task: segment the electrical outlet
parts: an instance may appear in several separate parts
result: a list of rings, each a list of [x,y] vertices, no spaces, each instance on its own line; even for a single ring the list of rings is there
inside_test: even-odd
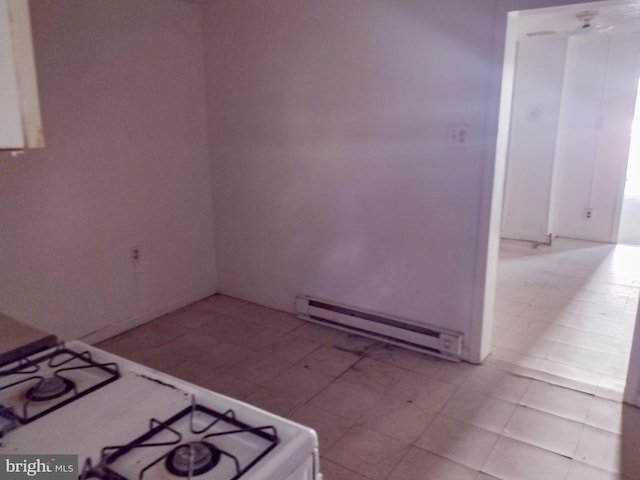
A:
[[[141,247],[139,246],[132,246],[130,250],[130,255],[132,263],[136,263],[140,261],[141,255]]]
[[[590,207],[589,207],[585,209],[584,215],[586,219],[591,219],[593,214],[593,209]]]
[[[447,144],[452,148],[461,148],[466,147],[469,141],[469,136],[470,124],[451,124],[447,126]]]

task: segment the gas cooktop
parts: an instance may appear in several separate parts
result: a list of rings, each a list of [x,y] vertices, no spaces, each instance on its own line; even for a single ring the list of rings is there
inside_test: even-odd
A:
[[[70,342],[40,354],[21,359],[0,369],[0,454],[77,454],[79,479],[171,479],[188,478],[226,480],[320,480],[317,436],[313,430],[245,403],[210,391],[79,342]]]
[[[89,350],[73,351],[61,345],[43,354],[36,354],[27,356],[0,368],[0,405],[2,409],[0,415],[3,419],[16,421],[21,424],[29,423],[90,393],[119,378],[120,374],[117,363],[111,362],[96,362]],[[7,430],[16,426],[15,424],[4,428],[0,427],[0,436]]]

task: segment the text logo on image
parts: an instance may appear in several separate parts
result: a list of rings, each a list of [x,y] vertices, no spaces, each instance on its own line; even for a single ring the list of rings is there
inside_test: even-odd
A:
[[[25,455],[15,454],[13,455],[0,455],[0,480],[38,479],[57,480],[77,480],[78,476],[77,468],[78,464],[78,455]]]

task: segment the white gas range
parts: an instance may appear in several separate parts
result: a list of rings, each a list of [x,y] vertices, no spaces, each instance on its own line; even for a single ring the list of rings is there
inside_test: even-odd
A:
[[[78,474],[80,479],[131,480],[135,479],[262,480],[320,480],[317,436],[313,430],[234,399],[218,394],[79,342],[71,342],[0,367],[0,454],[78,455]]]

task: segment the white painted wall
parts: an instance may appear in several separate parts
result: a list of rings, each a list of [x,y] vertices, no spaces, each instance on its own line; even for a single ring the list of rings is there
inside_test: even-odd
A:
[[[304,293],[358,307],[470,332],[477,282],[478,245],[487,245],[480,232],[486,126],[493,33],[493,4],[474,0],[390,2],[379,0],[345,2],[336,0],[263,2],[250,0],[239,2],[210,2],[206,16],[208,87],[211,147],[215,176],[216,238],[219,291],[292,312],[295,294]],[[446,141],[447,124],[470,124],[470,137],[466,148],[448,148]]]
[[[47,148],[29,152],[15,160],[0,152],[0,311],[67,338],[98,339],[215,292],[211,176],[207,142],[202,31],[198,4],[168,0],[94,0],[90,2],[67,0],[39,0],[31,4],[38,77]],[[134,269],[128,254],[132,245],[141,245],[142,259]]]
[[[502,236],[509,238],[545,242],[550,231],[552,204],[551,206],[556,141],[566,58],[567,38],[562,36],[544,36],[540,37],[523,37],[518,41],[512,106],[502,227]]]

